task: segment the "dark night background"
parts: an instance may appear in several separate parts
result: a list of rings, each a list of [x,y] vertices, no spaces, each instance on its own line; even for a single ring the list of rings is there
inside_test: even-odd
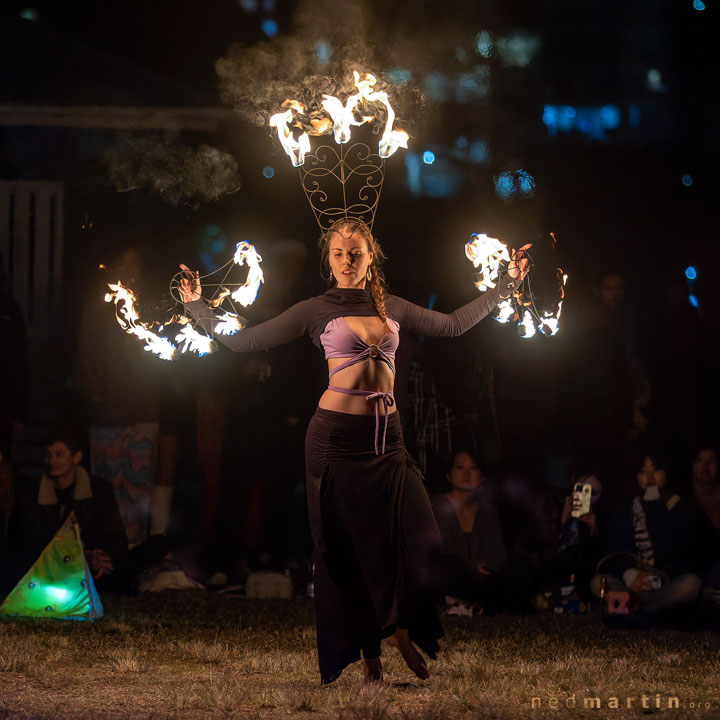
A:
[[[249,239],[265,257],[266,284],[247,316],[254,322],[324,288],[316,249],[318,232],[292,167],[267,126],[254,125],[221,98],[215,64],[236,42],[249,48],[294,37],[320,73],[341,55],[341,41],[355,33],[342,22],[360,8],[366,22],[352,41],[368,51],[362,62],[388,81],[398,80],[397,126],[410,130],[409,151],[400,150],[387,162],[385,187],[374,229],[389,257],[386,269],[393,293],[447,312],[477,295],[463,247],[471,232],[485,232],[515,247],[533,241],[540,300],[551,292],[552,268],[560,265],[570,276],[559,335],[522,340],[513,327],[486,321],[459,340],[418,342],[413,373],[422,370],[426,394],[434,383],[440,412],[449,409],[455,442],[478,445],[487,462],[522,467],[535,481],[561,485],[587,447],[575,437],[579,421],[613,377],[602,364],[604,338],[593,331],[594,285],[608,270],[624,277],[623,353],[644,390],[641,422],[617,430],[629,446],[648,437],[673,439],[681,457],[717,437],[719,296],[713,279],[719,252],[716,160],[720,149],[715,20],[713,0],[563,0],[325,3],[165,0],[90,3],[4,0],[0,16],[0,181],[58,182],[63,188],[62,210],[55,208],[56,240],[62,239],[62,292],[56,286],[42,306],[21,300],[30,332],[32,399],[21,436],[29,472],[44,426],[67,409],[82,414],[73,383],[79,313],[104,281],[96,268],[127,246],[142,247],[148,270],[147,297],[159,303],[179,261],[196,266],[218,236],[228,257],[235,242]],[[245,453],[283,454],[302,483],[301,434],[325,379],[323,365],[305,339],[271,355],[278,384],[262,397],[239,378],[241,362],[225,353],[172,366],[153,358],[153,371],[194,388],[208,373],[227,383],[236,408],[229,416],[230,467]],[[240,189],[213,167],[192,167],[199,146],[214,148],[237,161]],[[307,248],[301,278],[281,289],[272,283],[281,273],[288,240]],[[1,214],[0,247],[14,291],[21,271],[12,256],[20,241]],[[438,457],[448,450],[445,440],[422,450],[415,425],[406,430],[409,445],[425,459],[431,485],[436,481]],[[266,445],[243,440],[250,413],[262,413]],[[192,483],[193,442],[188,440],[182,471],[190,499],[202,491]],[[405,388],[411,368],[408,357],[398,381],[406,424],[413,421]],[[493,369],[500,452],[487,391],[488,367]],[[284,416],[298,417],[298,432],[272,436]],[[197,185],[162,186],[163,178],[191,173]],[[159,161],[148,170],[142,163],[156,151]],[[694,282],[684,274],[689,265],[697,270]]]

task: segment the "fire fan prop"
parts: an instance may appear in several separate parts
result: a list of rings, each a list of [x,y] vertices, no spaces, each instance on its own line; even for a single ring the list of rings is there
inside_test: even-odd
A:
[[[538,311],[531,285],[529,272],[521,286],[508,298],[499,304],[493,315],[495,320],[502,323],[515,322],[521,337],[530,338],[539,332],[547,337],[557,334],[566,284],[568,276],[560,268],[556,268],[558,283],[558,291],[556,297],[549,310]],[[465,246],[465,254],[478,271],[475,283],[478,290],[485,291],[495,287],[501,273],[507,270],[507,265],[513,259],[505,244],[484,234],[473,234]],[[524,254],[530,261],[531,270],[535,265],[526,250]],[[554,248],[556,239],[552,236]]]
[[[116,319],[125,332],[135,336],[145,343],[144,349],[165,360],[173,360],[181,353],[194,352],[201,356],[211,353],[217,347],[213,339],[194,328],[189,317],[175,314],[164,323],[141,321],[137,311],[137,299],[132,290],[119,282],[108,285],[110,292],[105,295],[105,301],[114,303]],[[262,259],[252,244],[239,241],[232,259],[217,270],[200,278],[203,289],[213,289],[212,295],[205,300],[221,319],[215,326],[215,333],[231,335],[241,330],[247,323],[238,313],[234,303],[247,307],[255,301],[264,278],[260,263]],[[182,303],[178,290],[183,273],[174,274],[170,284],[170,293],[177,302]],[[248,268],[247,276],[244,282],[233,281],[233,272],[244,265]],[[222,274],[219,282],[205,282]],[[167,336],[175,333],[173,342]]]

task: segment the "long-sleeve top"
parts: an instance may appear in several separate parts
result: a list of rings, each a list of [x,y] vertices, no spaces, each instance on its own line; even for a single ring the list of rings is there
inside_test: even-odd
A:
[[[462,558],[474,567],[482,561],[489,569],[498,570],[507,557],[499,514],[494,504],[483,496],[483,493],[478,493],[478,501],[469,544],[459,522],[454,508],[445,495],[437,495],[431,498],[432,508],[442,536],[445,552]]]
[[[357,289],[333,288],[321,295],[297,303],[273,319],[242,330],[232,335],[215,334],[214,329],[219,320],[211,308],[201,299],[186,304],[186,309],[204,331],[236,352],[244,352],[268,349],[288,342],[303,335],[309,335],[316,346],[321,348],[320,337],[328,323],[338,317],[355,316],[378,316],[368,289]],[[466,332],[491,312],[501,299],[508,297],[519,282],[505,275],[495,287],[453,312],[446,314],[420,307],[396,296],[388,295],[385,302],[387,316],[397,322],[402,330],[417,335],[453,337]]]
[[[680,499],[674,503],[667,503],[662,500],[642,501],[643,508],[646,516],[647,530],[654,549],[654,566],[658,571],[665,572],[672,579],[684,573],[702,571],[702,559],[698,546],[698,519],[696,511],[689,502]],[[631,503],[625,503],[612,513],[608,531],[606,552],[611,553],[626,553],[637,554],[632,514]],[[621,554],[604,562],[603,570],[619,577],[636,565],[628,554]]]

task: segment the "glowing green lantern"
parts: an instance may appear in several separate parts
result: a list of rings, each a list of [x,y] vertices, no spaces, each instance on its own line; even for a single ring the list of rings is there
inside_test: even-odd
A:
[[[66,620],[94,620],[103,617],[103,609],[85,557],[78,524],[72,512],[35,562],[0,606],[0,615],[47,618]]]

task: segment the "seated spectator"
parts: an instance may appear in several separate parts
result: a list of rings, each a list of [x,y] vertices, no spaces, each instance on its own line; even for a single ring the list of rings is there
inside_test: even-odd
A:
[[[499,569],[507,557],[500,520],[482,471],[473,456],[465,450],[454,454],[445,478],[450,486],[450,490],[431,499],[433,509],[443,540],[446,554],[460,557],[484,575]]]
[[[559,540],[557,549],[540,573],[542,587],[546,589],[570,584],[576,587],[583,598],[589,595],[591,579],[595,568],[602,555],[602,538],[601,529],[605,529],[605,515],[602,510],[602,498],[603,485],[595,475],[585,475],[573,482],[573,487],[588,484],[592,487],[589,511],[583,513],[579,497],[573,492],[566,496],[560,517]]]
[[[720,530],[720,480],[718,476],[718,454],[712,447],[706,447],[699,450],[694,460],[692,473],[693,479],[693,494],[701,510],[716,530]]]
[[[601,572],[593,577],[591,585],[594,595],[600,596],[604,577],[607,590],[628,593],[633,603],[637,603],[644,612],[651,613],[683,605],[698,599],[703,583],[696,571],[700,569],[697,551],[697,514],[692,505],[669,491],[665,460],[658,450],[643,453],[636,477],[639,492],[632,500],[613,513],[608,529],[607,555],[601,566]]]
[[[705,559],[705,566],[708,571],[706,576],[703,597],[713,600],[720,605],[720,480],[718,476],[718,454],[712,447],[704,447],[699,450],[694,460],[692,472],[693,486],[693,496],[702,517],[701,530],[701,544],[700,553]]]
[[[72,429],[60,427],[52,432],[47,442],[46,471],[39,481],[26,480],[19,488],[15,511],[14,526],[18,579],[37,558],[70,514],[74,512],[79,525],[88,563],[100,592],[131,593],[137,590],[136,573],[161,559],[166,553],[166,539],[163,535],[154,536],[130,551],[112,488],[106,481],[91,477],[80,464],[82,459],[81,442]]]

